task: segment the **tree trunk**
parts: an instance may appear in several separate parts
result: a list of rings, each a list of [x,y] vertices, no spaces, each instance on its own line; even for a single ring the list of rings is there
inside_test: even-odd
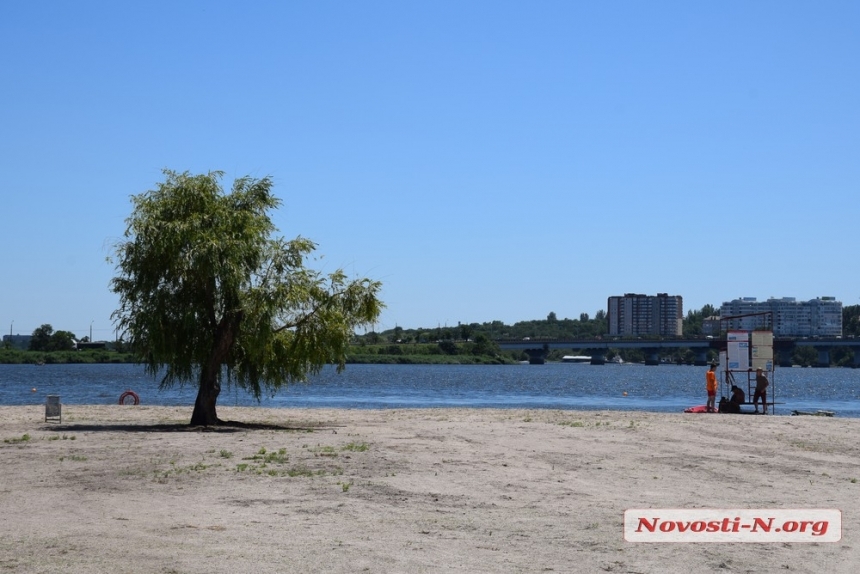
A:
[[[220,392],[220,384],[217,371],[211,371],[207,368],[203,368],[200,377],[200,384],[195,404],[190,423],[191,426],[213,426],[221,423],[217,416],[216,407],[217,399]]]
[[[222,366],[226,362],[238,331],[239,325],[243,317],[242,311],[227,315],[221,320],[216,329],[212,351],[206,364],[201,365],[200,382],[196,400],[190,423],[191,426],[213,426],[222,423],[217,416],[216,407],[217,399],[221,389],[220,380]]]

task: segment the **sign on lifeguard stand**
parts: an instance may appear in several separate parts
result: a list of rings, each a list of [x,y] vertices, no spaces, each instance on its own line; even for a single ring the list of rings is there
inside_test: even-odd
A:
[[[60,397],[59,395],[47,395],[46,404],[45,419],[46,423],[50,420],[58,420],[61,424],[62,420]]]

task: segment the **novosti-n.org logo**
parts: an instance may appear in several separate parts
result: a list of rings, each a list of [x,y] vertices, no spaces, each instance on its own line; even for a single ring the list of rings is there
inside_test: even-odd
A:
[[[629,542],[836,542],[842,538],[841,511],[833,509],[630,509],[624,512],[624,539]]]

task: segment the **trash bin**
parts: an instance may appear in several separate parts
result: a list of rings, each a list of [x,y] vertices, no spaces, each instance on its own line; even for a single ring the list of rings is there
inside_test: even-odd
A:
[[[54,420],[58,420],[61,424],[62,420],[60,397],[59,395],[47,395],[45,417],[45,421]]]

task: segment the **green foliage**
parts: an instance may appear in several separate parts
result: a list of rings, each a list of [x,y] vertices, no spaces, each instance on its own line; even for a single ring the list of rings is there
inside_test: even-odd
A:
[[[710,304],[705,304],[701,310],[696,311],[690,310],[684,319],[682,328],[683,336],[692,338],[703,336],[703,324],[705,319],[719,315],[719,311]]]
[[[75,338],[74,334],[68,331],[53,331],[53,327],[49,324],[44,324],[33,331],[29,346],[29,350],[34,351],[50,352],[57,351],[70,351],[74,349],[74,344]]]
[[[438,343],[439,348],[444,354],[451,355],[457,354],[458,350],[457,345],[451,340],[443,340]]]
[[[377,297],[382,284],[368,279],[349,280],[341,269],[327,275],[304,267],[317,245],[301,237],[289,241],[271,237],[276,230],[267,212],[281,204],[271,192],[271,179],[239,178],[227,194],[220,185],[221,171],[198,175],[165,171],[166,178],[156,189],[133,197],[134,210],[127,222],[125,240],[116,247],[118,273],[110,285],[121,301],[113,316],[132,349],[152,375],[163,371],[162,387],[198,381],[198,395],[191,424],[218,424],[215,406],[224,373],[232,383],[259,398],[265,390],[272,393],[292,381],[304,380],[309,372],[318,372],[324,364],[334,363],[342,370],[349,342],[356,328],[376,321],[383,306]]]
[[[108,363],[136,363],[136,358],[131,353],[119,353],[114,351],[102,350],[64,351],[44,352],[0,349],[0,364],[85,364]]]
[[[792,364],[803,366],[815,366],[818,361],[818,352],[812,347],[804,346],[800,346],[795,348],[792,354]]]
[[[854,305],[850,306],[843,306],[843,336],[848,337],[860,337],[860,305]]]
[[[546,320],[525,321],[507,325],[500,321],[481,323],[459,324],[455,327],[446,327],[406,329],[397,326],[397,337],[392,330],[379,333],[371,332],[356,338],[356,344],[375,344],[382,340],[407,342],[417,344],[451,342],[462,343],[473,342],[479,345],[478,354],[498,352],[487,346],[493,341],[500,339],[545,338],[563,339],[592,338],[603,336],[607,333],[608,327],[605,311],[599,310],[592,319],[585,313],[581,314],[580,319],[558,319],[555,313],[551,311]],[[444,352],[451,353],[452,349],[447,345],[442,345]]]
[[[854,351],[848,347],[834,347],[830,349],[830,361],[832,365],[849,367],[853,367]]]

